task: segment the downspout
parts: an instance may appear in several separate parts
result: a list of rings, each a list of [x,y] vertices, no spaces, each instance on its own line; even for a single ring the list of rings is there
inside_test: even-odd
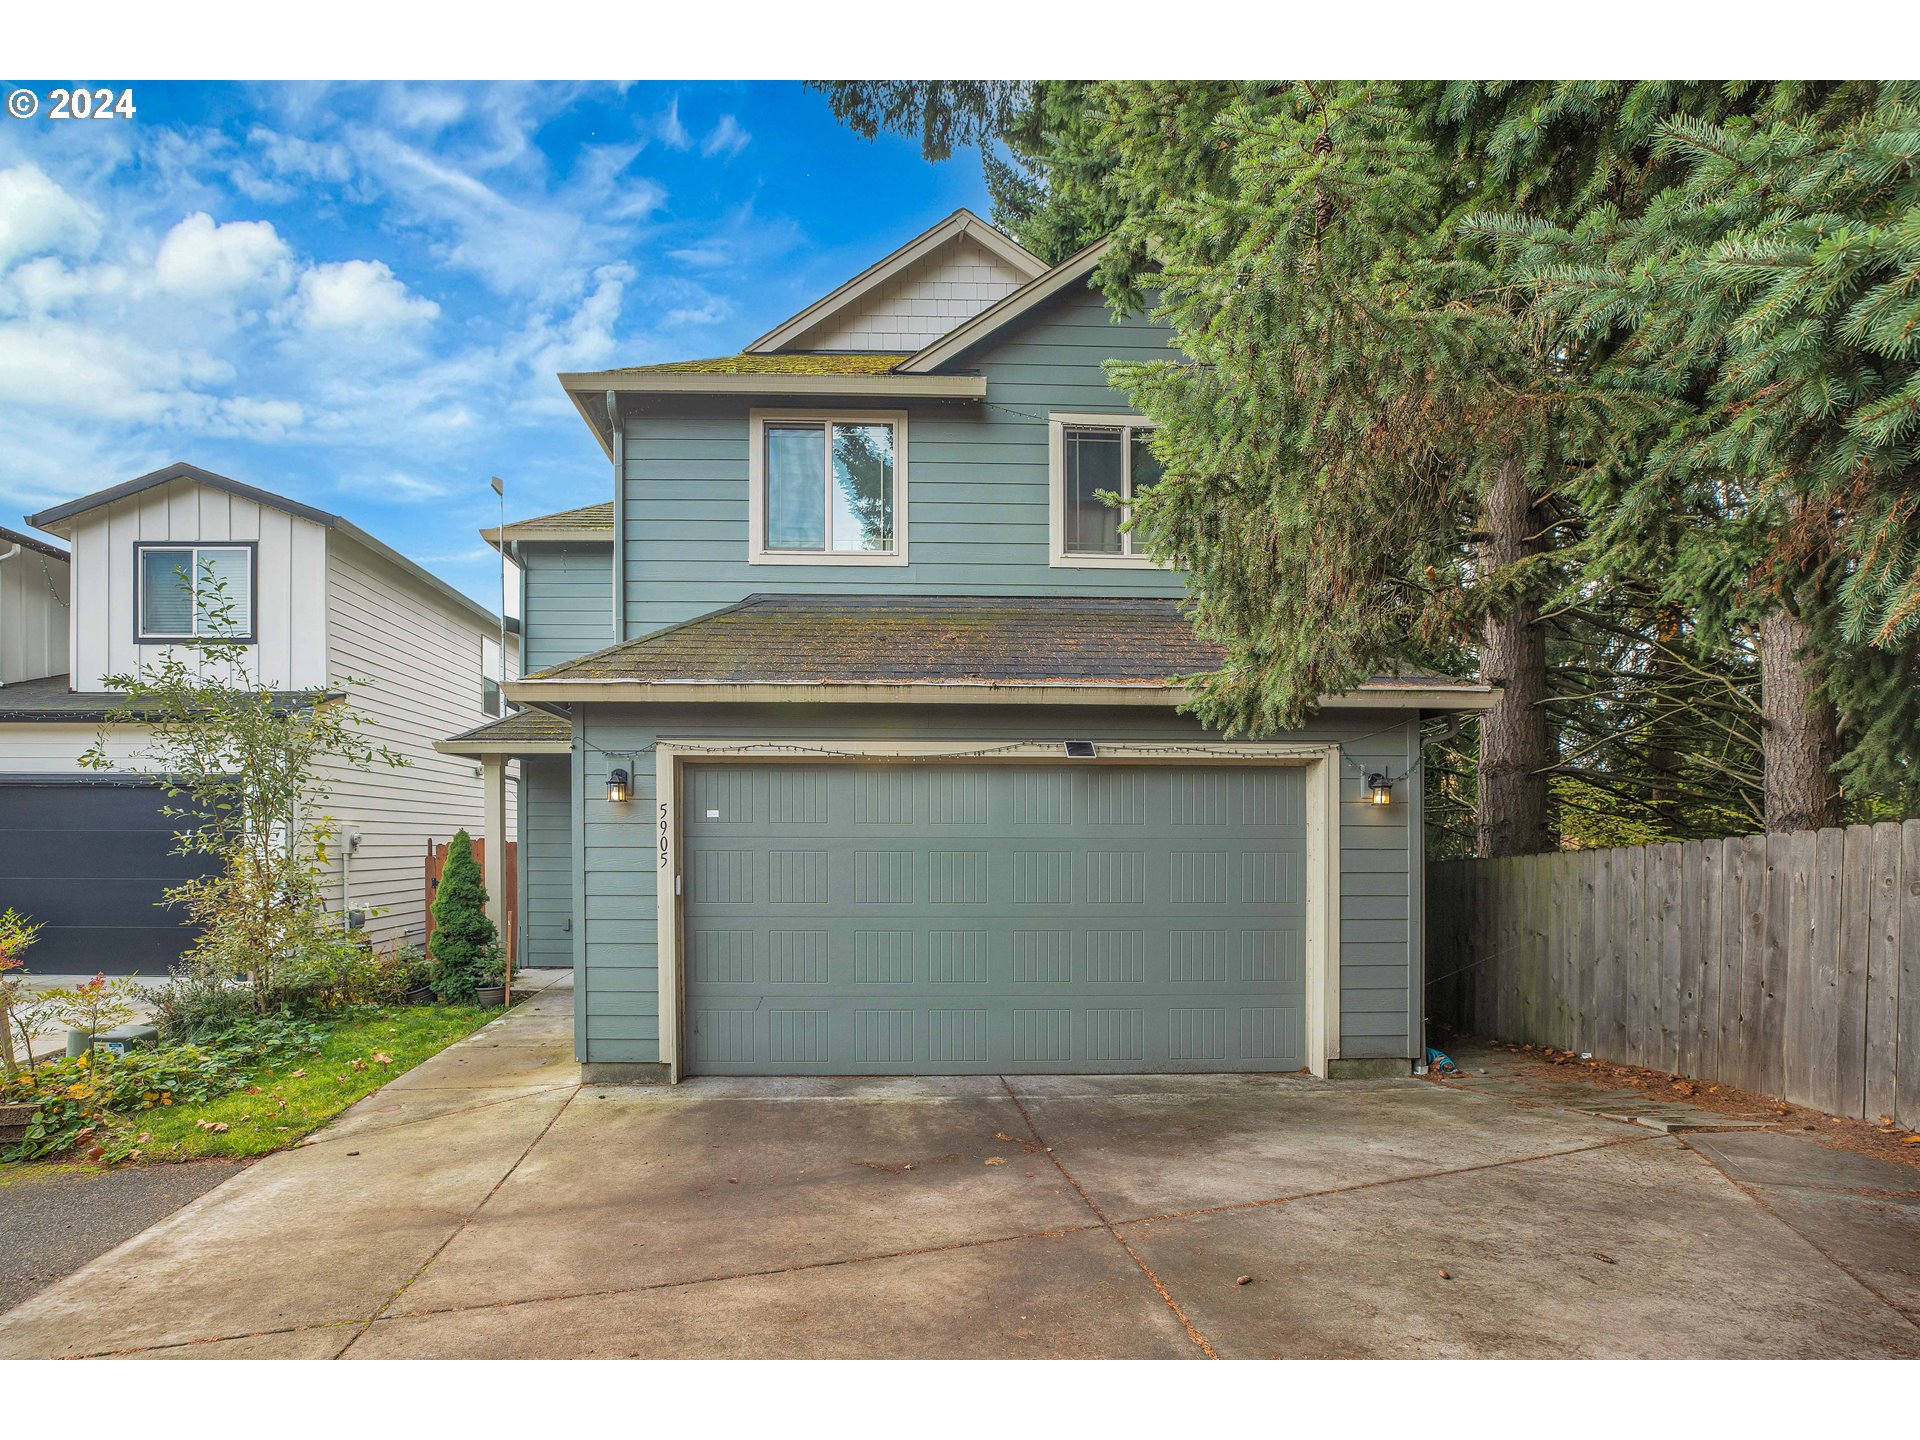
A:
[[[21,543],[13,542],[5,552],[0,554],[0,565],[18,557],[22,549]],[[0,674],[0,686],[5,686],[4,676]],[[0,1024],[5,1024],[3,1020]]]
[[[625,626],[626,613],[624,575],[624,442],[617,393],[610,389],[604,394],[611,434],[613,458],[613,542],[612,611],[613,643],[621,643],[626,639]]]

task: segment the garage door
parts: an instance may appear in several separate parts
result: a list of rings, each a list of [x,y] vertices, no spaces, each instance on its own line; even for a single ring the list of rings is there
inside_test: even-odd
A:
[[[1288,767],[833,765],[690,766],[684,791],[686,1068],[690,1074],[902,1074],[1292,1070],[1304,1065],[1305,824],[1303,771]]]
[[[207,870],[204,858],[172,855],[174,822],[159,812],[166,801],[161,791],[149,785],[65,780],[0,781],[0,910],[10,905],[44,925],[36,944],[25,953],[29,970],[40,974],[87,973],[163,975],[197,933],[181,925],[179,912],[158,905],[166,888]]]

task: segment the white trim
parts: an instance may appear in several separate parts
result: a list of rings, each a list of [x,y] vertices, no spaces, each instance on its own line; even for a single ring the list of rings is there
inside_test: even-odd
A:
[[[1063,289],[1090,274],[1104,254],[1109,242],[1105,238],[1092,244],[908,358],[895,369],[898,375],[927,375]]]
[[[1029,281],[1047,272],[1045,262],[964,207],[937,223],[746,346],[746,353],[774,353],[810,330],[817,328],[946,243],[966,235],[1000,258]]]
[[[908,564],[908,417],[904,411],[750,409],[749,414],[749,505],[748,564],[753,565],[815,565],[867,567],[896,567]],[[787,422],[814,424],[888,424],[894,428],[894,549],[890,551],[808,551],[772,550],[765,547],[765,428]],[[828,488],[826,520],[830,535],[832,511],[831,498],[832,446],[825,445],[825,466],[822,483]]]
[[[1123,531],[1121,555],[1070,553],[1065,548],[1065,431],[1068,427],[1118,429],[1123,433],[1123,487],[1131,499],[1132,431],[1156,428],[1153,421],[1132,412],[1049,412],[1049,565],[1053,568],[1092,569],[1165,569],[1148,556],[1132,554],[1130,534]],[[1126,520],[1129,506],[1123,507],[1122,520]]]
[[[454,739],[434,742],[432,747],[437,753],[474,758],[493,756],[511,757],[523,755],[569,755],[573,752],[571,740],[479,740],[463,741]]]
[[[684,1009],[683,905],[680,786],[686,763],[866,763],[891,759],[924,761],[946,756],[979,764],[1279,764],[1307,766],[1307,868],[1305,934],[1304,1017],[1306,1058],[1311,1072],[1325,1079],[1329,1061],[1339,1057],[1340,977],[1339,916],[1341,750],[1339,744],[1097,741],[1097,759],[1066,762],[1058,744],[1016,743],[984,756],[974,752],[995,743],[991,736],[974,741],[784,740],[736,738],[656,740],[657,926],[661,1058],[671,1084],[680,1080]]]

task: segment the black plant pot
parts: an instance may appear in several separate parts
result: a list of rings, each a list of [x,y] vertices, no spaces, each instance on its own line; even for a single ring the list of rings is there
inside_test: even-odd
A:
[[[416,1006],[432,1004],[436,998],[431,986],[420,986],[407,990],[405,997],[407,1004]]]
[[[480,1007],[499,1007],[505,1005],[506,991],[504,985],[479,986],[475,997]]]

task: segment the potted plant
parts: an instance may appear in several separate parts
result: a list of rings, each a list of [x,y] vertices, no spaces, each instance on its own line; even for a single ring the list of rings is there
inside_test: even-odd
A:
[[[487,977],[500,976],[500,980],[477,985],[476,1002],[484,1007],[501,1007],[506,1003],[507,989],[505,978],[505,959],[504,948],[495,940],[482,954],[480,974]]]

